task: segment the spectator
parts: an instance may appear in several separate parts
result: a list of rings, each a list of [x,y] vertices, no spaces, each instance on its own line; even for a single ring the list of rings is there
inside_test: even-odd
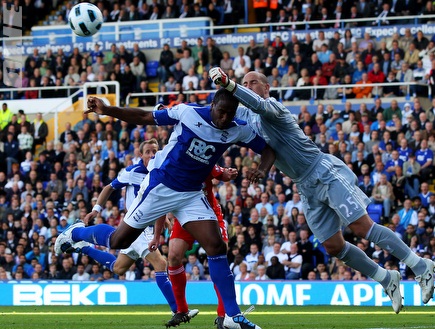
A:
[[[396,231],[401,234],[404,234],[406,228],[410,225],[416,226],[418,222],[417,212],[412,208],[412,201],[409,199],[405,199],[404,203],[403,204],[403,209],[401,209],[398,213],[400,220],[400,221],[396,227]]]
[[[72,265],[72,258],[64,258],[62,261],[62,268],[58,274],[57,279],[64,280],[72,280],[72,278],[75,272],[75,270]]]
[[[372,82],[368,80],[368,76],[367,73],[363,73],[362,76],[361,80],[356,83],[358,85],[353,88],[353,92],[356,96],[354,97],[359,98],[368,98],[372,97],[372,91],[373,87],[369,86],[366,86],[366,84],[371,84]]]
[[[268,264],[268,265],[272,265],[271,259],[274,257],[277,257],[279,262],[282,264],[283,264],[283,260],[287,260],[288,258],[286,254],[281,249],[281,244],[278,242],[274,242],[273,245],[273,250],[265,254],[265,259]],[[294,237],[296,237],[296,234],[294,234]],[[295,242],[295,240],[293,244],[297,243]]]
[[[359,47],[359,51],[362,52],[368,48],[368,44],[372,44],[372,45],[374,49],[374,42],[371,38],[370,34],[367,32],[365,32],[364,35],[363,40],[360,41],[358,47]],[[364,18],[364,15],[363,16]]]
[[[420,149],[415,152],[416,160],[420,165],[421,167],[420,172],[421,180],[426,182],[429,178],[432,172],[433,168],[433,154],[432,150],[428,148],[428,144],[427,140],[422,140],[421,143]]]
[[[79,193],[82,194],[85,201],[86,202],[90,201],[89,200],[89,193],[88,189],[85,185],[85,182],[83,178],[79,178],[76,183],[76,186],[73,188],[72,193],[72,198],[73,200],[77,200],[77,197]]]
[[[394,201],[394,197],[393,188],[392,184],[387,180],[387,174],[382,174],[379,181],[375,185],[373,189],[372,196],[372,200],[376,203],[383,204],[383,211],[384,217],[388,219],[390,217],[391,207]]]
[[[31,134],[29,133],[26,125],[22,125],[21,128],[21,132],[17,137],[19,145],[20,154],[19,155],[19,159],[24,159],[27,152],[31,152],[32,151],[33,143],[33,138]]]
[[[256,204],[255,207],[256,208],[258,212],[260,212],[262,208],[266,208],[268,214],[271,215],[273,214],[273,207],[271,203],[269,201],[269,195],[266,193],[262,193],[261,196],[261,202]]]
[[[409,68],[409,64],[405,62],[401,63],[401,67],[400,71],[398,71],[396,75],[396,79],[400,82],[413,82],[414,80],[413,71]],[[413,86],[409,86],[405,85],[407,86],[400,86],[401,94],[402,95],[407,95],[408,93],[408,88],[410,88],[411,92],[412,95],[414,90]]]
[[[363,73],[366,73],[366,70],[364,66],[364,62],[362,61],[358,61],[357,64],[356,70],[353,72],[352,77],[352,83],[354,84],[361,80],[362,78]]]
[[[258,258],[260,254],[259,246],[255,243],[253,241],[250,246],[250,252],[246,255],[244,260],[248,266],[248,271],[252,271],[254,266],[254,264],[258,262]]]
[[[408,62],[409,67],[413,70],[416,66],[420,58],[419,53],[420,52],[416,47],[414,43],[410,43],[409,47],[403,49],[408,49],[405,51],[404,60],[407,64]]]
[[[233,64],[233,60],[234,59],[230,58],[230,55],[228,51],[224,51],[222,54],[222,58],[220,61],[220,66],[224,72],[228,74],[228,71],[232,68]],[[252,39],[251,41],[253,41]]]
[[[195,67],[195,62],[192,56],[191,55],[191,50],[188,48],[187,48],[183,50],[183,52],[182,56],[179,60],[180,65],[181,63],[181,68],[185,74],[188,74],[188,72],[190,69]]]
[[[196,265],[195,264],[192,268],[192,273],[189,278],[190,281],[196,281],[205,280],[205,278],[200,274],[200,270],[198,266]]]
[[[282,264],[286,266],[287,270],[285,276],[286,280],[297,280],[301,278],[301,274],[303,259],[302,255],[299,254],[298,249],[298,244],[294,244],[290,246],[290,252],[288,256],[288,259],[283,261]]]
[[[388,17],[392,17],[396,15],[394,13],[390,11],[390,4],[388,3],[384,3],[382,6],[383,10],[382,11],[379,15],[376,21],[373,22],[373,25],[387,25],[394,24],[388,20]]]
[[[213,38],[209,37],[208,37],[206,41],[206,47],[204,47],[202,54],[202,61],[204,68],[207,72],[209,68],[215,66],[219,65],[220,62],[222,58],[222,54],[219,48],[215,46]],[[210,60],[211,57],[211,62]]]
[[[235,275],[234,280],[237,281],[246,281],[250,280],[249,272],[248,269],[248,265],[244,262],[242,261],[239,265],[239,273]]]
[[[48,128],[47,123],[43,120],[41,112],[37,112],[35,120],[32,123],[30,132],[33,136],[33,147],[32,151],[34,152],[34,149],[36,145],[44,145],[48,134]]]
[[[6,174],[9,175],[12,173],[12,164],[14,163],[18,163],[18,159],[20,158],[19,145],[18,141],[14,139],[14,137],[13,133],[8,132],[7,135],[7,139],[5,143],[4,141],[4,152],[6,155],[7,169]]]
[[[285,279],[285,272],[284,265],[280,263],[277,257],[273,256],[270,261],[271,265],[268,266],[266,270],[266,275],[272,280]]]
[[[237,68],[242,67],[246,67],[250,68],[252,65],[250,57],[245,54],[244,49],[243,47],[238,47],[238,56],[235,57],[233,61],[232,69],[236,71]],[[243,62],[241,61],[243,58]]]
[[[288,201],[285,208],[285,213],[287,216],[291,216],[292,209],[295,208],[296,208],[301,212],[303,211],[302,206],[302,204],[299,193],[294,193],[292,197],[292,200]]]
[[[422,204],[423,207],[428,208],[430,200],[430,199],[433,194],[430,190],[429,192],[429,185],[427,182],[423,181],[420,186],[420,193],[417,195],[420,197]]]
[[[185,271],[186,273],[190,273],[192,276],[193,271],[193,267],[196,266],[199,268],[200,272],[200,276],[204,276],[204,267],[200,262],[195,254],[190,254],[188,257],[188,262],[185,266]]]
[[[399,82],[396,78],[395,74],[391,71],[388,74],[387,78],[385,80],[386,84],[383,88],[383,97],[396,97],[400,96],[400,90],[399,86],[393,86],[389,84],[392,83],[397,83]]]
[[[91,281],[103,281],[103,276],[101,272],[100,273],[100,268],[98,264],[93,264],[92,267],[92,272],[89,279]]]
[[[160,54],[159,65],[158,69],[157,69],[160,83],[163,83],[167,81],[167,75],[168,77],[170,67],[173,65],[174,61],[174,55],[170,49],[169,45],[165,43],[162,50]]]
[[[396,75],[397,78],[397,73],[402,69],[402,65],[404,62],[401,58],[399,53],[397,53],[392,55],[393,61],[392,59],[390,67],[391,71]]]
[[[3,103],[2,106],[2,110],[0,113],[0,128],[3,129],[6,127],[11,120],[12,116],[12,114],[7,105],[7,103]]]
[[[195,74],[194,68],[192,67],[190,67],[187,73],[189,73],[183,77],[182,82],[182,86],[183,90],[192,90],[190,87],[190,84],[192,84],[193,91],[194,90],[198,89],[199,81],[198,77]]]
[[[412,43],[414,44],[416,49],[420,51],[426,49],[429,43],[429,40],[426,38],[421,30],[420,29],[417,33],[417,34]]]
[[[72,280],[75,281],[89,281],[90,279],[90,274],[86,272],[83,264],[79,264],[77,267],[77,272],[72,276]]]

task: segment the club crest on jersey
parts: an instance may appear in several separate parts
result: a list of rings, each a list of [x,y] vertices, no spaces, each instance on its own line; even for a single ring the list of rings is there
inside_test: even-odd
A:
[[[209,160],[213,155],[213,154],[216,150],[214,146],[212,145],[207,145],[207,143],[199,139],[195,138],[193,138],[191,143],[190,146],[186,152],[186,154],[190,156],[192,158],[200,162],[205,164],[209,164]]]
[[[229,133],[227,131],[223,131],[221,135],[221,136],[220,140],[224,143],[226,143],[228,138]]]

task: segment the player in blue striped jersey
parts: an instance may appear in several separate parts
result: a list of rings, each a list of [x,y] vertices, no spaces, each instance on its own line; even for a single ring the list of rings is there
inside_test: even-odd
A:
[[[100,99],[92,97],[88,99],[88,113],[92,112],[112,116],[130,123],[143,124],[173,125],[174,129],[167,146],[156,154],[149,164],[149,173],[142,184],[137,196],[125,217],[117,229],[104,224],[86,228],[81,225],[73,225],[56,239],[55,249],[58,253],[82,240],[117,249],[128,247],[141,233],[143,229],[167,213],[172,212],[184,228],[191,233],[207,253],[211,278],[220,292],[227,314],[223,324],[230,329],[260,329],[260,327],[247,320],[237,304],[233,276],[229,268],[226,253],[226,245],[222,239],[216,217],[202,190],[202,185],[212,168],[229,146],[235,144],[248,147],[261,154],[261,162],[257,169],[248,172],[248,178],[252,181],[257,181],[265,176],[275,159],[274,152],[259,135],[255,133],[245,122],[234,117],[239,103],[228,90],[222,89],[217,91],[210,107],[199,107],[181,104],[171,109],[157,110],[149,112],[133,108],[119,108],[105,105]],[[156,224],[156,232],[160,231],[163,223],[160,219]]]
[[[313,141],[303,133],[292,114],[285,106],[269,95],[270,86],[263,74],[256,72],[248,72],[243,78],[243,86],[231,81],[221,68],[211,68],[209,74],[212,80],[234,94],[246,108],[239,108],[237,116],[247,121],[269,144],[276,152],[276,166],[296,183],[303,203],[303,209],[311,230],[324,246],[329,254],[337,257],[348,265],[380,283],[385,289],[391,299],[394,312],[399,313],[402,307],[402,298],[399,287],[401,274],[397,271],[387,271],[379,266],[356,246],[344,240],[341,229],[343,225],[348,226],[357,236],[365,238],[394,255],[412,269],[422,289],[422,299],[425,304],[432,298],[434,287],[433,275],[434,269],[434,262],[419,257],[389,229],[373,222],[367,213],[366,208],[370,201],[357,186],[358,181],[356,176],[342,161],[331,155],[322,153]]]
[[[177,307],[171,284],[168,278],[167,271],[167,263],[159,251],[151,252],[148,247],[149,242],[154,238],[154,230],[153,226],[148,226],[138,238],[126,249],[121,249],[117,257],[110,253],[101,251],[90,246],[81,247],[80,250],[76,250],[88,255],[106,267],[111,271],[119,275],[124,275],[129,268],[134,264],[137,259],[144,258],[152,264],[156,274],[156,281],[159,287],[166,299],[173,313],[177,313]],[[89,214],[88,213],[84,219],[85,224],[89,222],[101,212],[106,202],[114,191],[126,188],[126,208],[128,209],[135,198],[140,188],[140,185],[148,173],[147,167],[149,160],[158,152],[158,142],[154,139],[142,142],[139,147],[141,159],[139,163],[128,167],[122,170],[114,180],[104,188],[98,197],[97,203]],[[197,310],[191,310],[189,314],[191,318],[197,314]]]

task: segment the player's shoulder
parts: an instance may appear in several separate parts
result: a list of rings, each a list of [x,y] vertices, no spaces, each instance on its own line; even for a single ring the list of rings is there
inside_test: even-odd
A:
[[[186,107],[186,109],[189,109],[190,113],[196,113],[201,116],[205,118],[209,118],[210,116],[210,106],[204,106],[194,103],[190,103],[188,104],[184,104]]]
[[[139,163],[132,165],[126,168],[125,169],[126,172],[130,173],[134,173],[145,174],[149,172],[145,166],[141,160]]]
[[[235,126],[247,126],[247,121],[243,119],[238,117],[234,117],[233,121]]]
[[[200,112],[205,109],[209,108],[209,106],[202,106],[198,104],[194,103],[181,103],[175,106],[168,110],[176,111],[180,111],[184,112],[185,111],[191,111],[193,110],[197,112]]]
[[[196,123],[200,119],[209,124],[211,123],[211,121],[210,106],[203,106],[193,103],[189,103],[191,104],[181,104],[183,105],[180,109],[183,113],[179,115],[184,119],[182,121],[186,124],[192,123]]]

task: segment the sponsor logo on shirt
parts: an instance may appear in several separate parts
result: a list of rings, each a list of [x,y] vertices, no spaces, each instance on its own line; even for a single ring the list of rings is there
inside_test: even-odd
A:
[[[205,164],[209,164],[209,160],[213,155],[213,154],[216,150],[214,146],[212,145],[207,145],[207,143],[199,139],[195,138],[191,142],[190,146],[186,152],[190,157],[200,162]]]

